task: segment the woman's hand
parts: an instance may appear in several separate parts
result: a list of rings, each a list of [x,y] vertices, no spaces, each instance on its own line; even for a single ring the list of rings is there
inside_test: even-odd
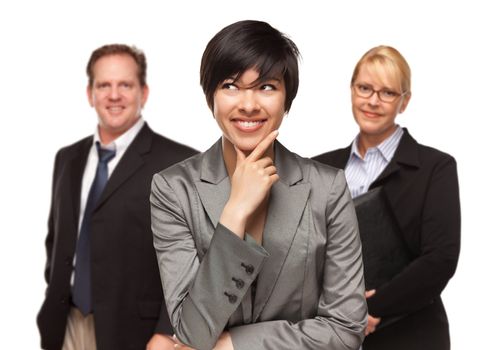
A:
[[[192,348],[191,348],[186,345],[185,345],[179,341],[177,337],[174,334],[173,339],[175,343],[173,347],[174,350],[196,350]]]
[[[376,330],[376,328],[381,321],[381,318],[373,317],[375,316],[368,315],[368,323],[365,330],[365,334],[366,336],[372,333]],[[367,299],[373,296],[376,292],[377,291],[373,289],[365,292],[366,299]]]
[[[213,350],[234,350],[234,349],[229,332],[223,332],[220,336]]]
[[[175,342],[174,338],[168,335],[166,335],[157,333],[153,335],[149,341],[146,346],[146,350],[171,350],[175,349],[176,342]]]
[[[273,184],[278,181],[277,170],[270,157],[263,157],[268,148],[270,147],[277,136],[278,132],[273,131],[259,143],[251,153],[247,156],[234,145],[237,155],[236,167],[231,179],[231,193],[228,201],[224,208],[220,218],[220,223],[222,224],[241,238],[244,238],[245,227],[248,219],[254,212],[267,196]]]

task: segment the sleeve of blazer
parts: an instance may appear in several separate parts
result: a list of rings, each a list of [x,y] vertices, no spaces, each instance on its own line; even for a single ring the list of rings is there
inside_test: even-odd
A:
[[[456,163],[452,157],[445,155],[435,164],[427,187],[421,215],[421,226],[414,229],[419,230],[420,244],[419,256],[405,269],[387,284],[378,289],[375,295],[368,299],[369,313],[379,317],[409,313],[415,311],[429,304],[438,297],[455,271],[457,264],[460,246],[460,208],[458,183]]]
[[[197,349],[212,349],[227,323],[261,269],[264,259],[268,255],[262,247],[240,239],[222,225],[217,225],[209,247],[200,264],[193,235],[187,224],[180,204],[174,192],[163,177],[155,175],[152,182],[151,201],[152,227],[165,298],[175,334],[183,343]],[[235,285],[240,279],[245,285],[240,289]]]
[[[170,320],[167,312],[165,300],[163,300],[159,314],[158,320],[155,329],[155,333],[167,335],[173,335],[172,333],[172,329]]]
[[[58,168],[60,152],[58,152],[55,157],[53,173],[52,180],[52,186],[51,201],[48,222],[48,233],[45,240],[46,254],[47,257],[45,266],[44,275],[46,282],[49,283],[50,277],[51,265],[52,255],[54,240],[54,231],[53,208],[55,199],[54,197],[55,193],[56,177],[58,173]]]
[[[353,349],[358,350],[364,338],[364,330],[367,320],[367,307],[364,295],[364,285],[361,247],[355,212],[343,173],[339,171],[334,180],[330,189],[326,211],[327,241],[323,281],[323,288],[319,300],[316,317],[295,322],[280,320],[259,323],[237,327],[230,329],[231,338],[235,349],[240,350],[265,349],[307,349],[311,350],[320,349]]]

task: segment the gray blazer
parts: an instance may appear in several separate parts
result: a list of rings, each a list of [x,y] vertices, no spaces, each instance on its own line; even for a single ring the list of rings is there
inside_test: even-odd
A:
[[[275,162],[280,179],[271,189],[268,212],[261,247],[248,234],[243,241],[217,221],[230,195],[230,182],[222,156],[222,144],[220,140],[207,151],[175,165],[154,176],[151,195],[152,229],[167,307],[176,336],[184,343],[196,349],[212,349],[222,332],[228,329],[235,349],[358,349],[362,342],[367,316],[360,242],[355,213],[342,171],[296,155],[276,141],[275,148]]]

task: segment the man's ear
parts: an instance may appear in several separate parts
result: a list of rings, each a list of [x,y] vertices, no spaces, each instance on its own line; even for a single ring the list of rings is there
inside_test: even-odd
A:
[[[142,109],[147,101],[149,93],[149,88],[147,84],[141,88],[142,90],[142,94],[141,107]]]
[[[92,88],[89,84],[87,87],[87,98],[89,103],[91,107],[94,107],[92,91]]]

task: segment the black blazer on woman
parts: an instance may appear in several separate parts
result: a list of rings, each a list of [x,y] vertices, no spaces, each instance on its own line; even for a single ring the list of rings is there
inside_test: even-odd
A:
[[[380,318],[401,315],[406,315],[401,320],[380,329],[365,338],[363,348],[367,350],[376,349],[391,350],[409,349],[441,350],[450,349],[450,344],[447,317],[440,296],[447,283],[454,273],[457,265],[460,246],[460,205],[456,163],[453,157],[437,150],[417,143],[404,128],[404,133],[392,160],[376,180],[371,184],[370,189],[382,186],[399,225],[404,239],[412,255],[412,262],[389,282],[377,289],[376,294],[368,300],[369,314]],[[350,156],[351,146],[320,155],[313,159],[333,166],[344,169]]]

